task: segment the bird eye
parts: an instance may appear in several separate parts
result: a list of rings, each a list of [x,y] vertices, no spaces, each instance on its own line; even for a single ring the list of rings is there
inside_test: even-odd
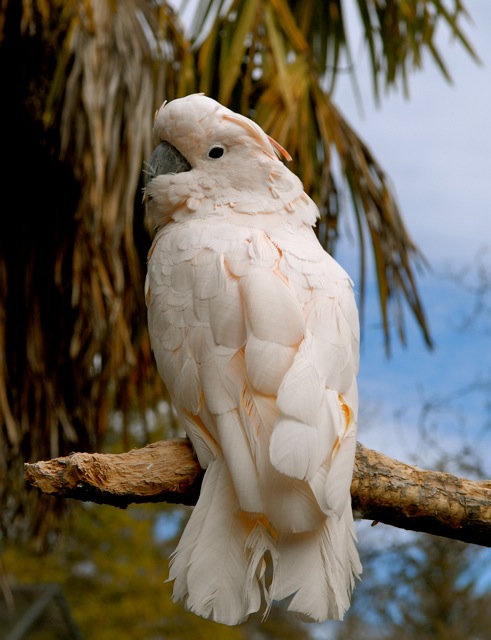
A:
[[[213,159],[217,159],[223,156],[225,152],[224,148],[222,146],[216,145],[212,147],[211,147],[209,151],[208,152],[208,157]]]

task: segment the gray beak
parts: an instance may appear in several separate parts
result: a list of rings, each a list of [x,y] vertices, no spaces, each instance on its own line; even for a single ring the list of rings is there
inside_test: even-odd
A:
[[[148,181],[162,174],[167,174],[185,172],[191,170],[191,166],[184,156],[173,146],[169,143],[163,140],[155,149],[150,159],[148,174]]]

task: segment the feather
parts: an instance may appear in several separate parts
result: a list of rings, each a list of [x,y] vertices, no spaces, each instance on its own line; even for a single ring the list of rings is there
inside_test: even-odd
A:
[[[210,315],[210,325],[215,343],[229,347],[239,349],[243,346],[246,340],[246,329],[242,303],[240,298],[238,281],[236,277],[229,276],[226,280],[226,284],[225,289],[212,298],[209,303]]]
[[[266,341],[275,342],[287,346],[298,345],[303,338],[305,321],[299,302],[282,279],[269,270],[262,270],[261,272],[243,276],[240,280],[240,289],[243,300],[244,308],[250,331],[255,337]]]
[[[194,272],[191,261],[182,261],[182,262],[175,264],[170,272],[170,284],[172,288],[176,293],[180,293],[187,297],[189,291],[194,285]]]
[[[252,513],[264,513],[264,507],[259,485],[258,472],[248,436],[244,429],[237,410],[217,415],[217,429],[220,445],[227,462],[237,498],[241,509]]]
[[[212,358],[208,358],[202,363],[200,372],[204,396],[204,400],[209,411],[215,415],[219,415],[234,410],[237,406],[234,390],[234,383],[235,381],[233,377],[235,370],[232,359],[234,352],[230,350],[231,353],[220,357],[216,355]]]
[[[259,485],[264,505],[264,514],[277,532],[301,532],[318,526],[324,517],[311,489],[307,483],[280,473],[271,463],[268,447],[273,427],[278,416],[278,409],[274,400],[270,397],[257,392],[248,385],[247,380],[244,380],[239,405],[239,414],[244,431],[247,436],[257,471]]]
[[[213,460],[219,455],[220,449],[216,439],[212,435],[210,430],[200,416],[194,415],[181,408],[177,410],[178,415],[182,425],[186,433],[192,442],[194,451],[202,468],[206,469]],[[200,413],[203,414],[203,407],[201,407]],[[205,420],[209,425],[211,421]]]
[[[266,395],[276,395],[286,372],[292,365],[296,352],[295,347],[291,347],[276,343],[257,339],[251,335],[247,340],[245,348],[245,363],[249,380],[255,389]]]
[[[265,232],[258,231],[252,234],[248,247],[248,252],[251,264],[265,268],[273,269],[278,261],[280,256],[278,250]]]
[[[320,622],[328,618],[341,619],[349,606],[350,596],[356,578],[362,572],[355,545],[355,535],[350,505],[345,511],[342,518],[329,517],[315,530],[298,535],[285,534],[280,537],[277,548],[279,554],[277,588],[274,596],[279,600],[293,596],[287,609],[300,613],[313,621]]]
[[[350,488],[352,480],[354,463],[356,448],[356,440],[353,432],[346,436],[342,441],[337,452],[333,457],[325,482],[325,501],[329,511],[325,510],[326,513],[334,513],[339,519],[345,509],[347,502],[350,501]]]
[[[183,363],[177,376],[173,387],[176,403],[179,407],[187,410],[193,414],[198,414],[200,406],[202,391],[198,362],[193,358],[188,356],[183,359]]]
[[[266,528],[263,521],[257,520],[254,527],[247,541],[246,546],[250,552],[249,566],[247,576],[247,590],[257,580],[261,586],[267,604],[263,616],[263,620],[267,617],[273,602],[273,598],[276,590],[278,570],[278,565],[279,555],[276,546],[276,535]],[[265,582],[266,568],[267,564],[265,560],[265,556],[269,556],[272,566],[272,579],[268,589]]]
[[[226,285],[226,277],[223,260],[223,254],[208,249],[201,252],[193,258],[191,262],[194,272],[194,297],[206,300],[212,298],[225,291]]]
[[[204,617],[226,624],[239,624],[251,613],[258,610],[261,600],[258,580],[250,577],[248,557],[246,551],[249,536],[255,523],[237,509],[237,501],[225,461],[220,455],[211,463],[206,470],[198,503],[193,511],[179,543],[171,558],[169,580],[174,580],[173,601],[184,601],[186,607]]]

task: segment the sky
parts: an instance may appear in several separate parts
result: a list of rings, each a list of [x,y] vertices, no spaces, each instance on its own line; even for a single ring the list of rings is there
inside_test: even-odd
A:
[[[391,359],[385,358],[374,286],[370,288],[364,323],[359,380],[360,402],[359,439],[363,444],[405,461],[428,467],[435,465],[442,451],[421,441],[420,426],[425,423],[437,441],[446,450],[455,452],[466,444],[479,451],[489,477],[491,473],[491,433],[482,433],[486,422],[491,423],[490,406],[481,387],[470,393],[463,393],[475,381],[491,380],[491,318],[473,314],[475,296],[469,284],[476,281],[478,255],[491,274],[491,49],[491,4],[486,0],[466,2],[473,20],[464,22],[464,31],[482,61],[479,66],[443,28],[438,33],[440,48],[453,79],[452,85],[447,82],[432,60],[427,59],[422,70],[410,76],[408,100],[400,91],[382,97],[380,105],[375,105],[370,77],[352,2],[347,2],[350,40],[355,57],[356,73],[362,96],[364,114],[360,114],[349,79],[341,76],[333,98],[353,127],[370,148],[389,175],[410,234],[431,266],[417,281],[436,346],[432,352],[427,351],[420,333],[407,313],[409,345],[403,349],[394,338]],[[335,256],[351,274],[356,284],[358,267],[355,246],[344,238]],[[436,403],[433,410],[426,413],[431,403]]]

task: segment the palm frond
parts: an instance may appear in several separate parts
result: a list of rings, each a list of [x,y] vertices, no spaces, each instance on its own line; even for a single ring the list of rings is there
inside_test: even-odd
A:
[[[15,161],[20,152],[38,160],[31,184],[38,192],[31,206],[27,198],[19,223],[15,217],[2,218],[0,237],[9,239],[0,256],[0,278],[5,281],[0,293],[0,346],[6,345],[0,368],[0,502],[9,506],[1,511],[0,527],[10,535],[20,535],[34,528],[43,533],[42,509],[37,510],[38,497],[22,488],[22,470],[24,461],[56,457],[77,448],[88,450],[101,446],[111,412],[115,406],[146,408],[164,395],[162,385],[157,392],[158,379],[148,341],[143,295],[145,249],[150,243],[141,207],[142,164],[151,155],[151,132],[153,113],[162,101],[194,86],[194,62],[190,48],[182,33],[177,16],[168,5],[138,0],[119,3],[94,0],[45,1],[25,0],[23,4],[11,2],[6,5],[3,24],[2,68],[11,63],[6,58],[13,49],[28,82],[15,84],[11,95],[19,101],[2,121],[11,121],[17,130],[17,140],[9,152]],[[19,192],[17,172],[11,172],[15,190]]]
[[[461,26],[462,19],[469,17],[461,0],[451,0],[447,3],[437,0],[408,0],[404,2],[398,2],[394,0],[385,0],[381,2],[372,2],[368,0],[358,0],[357,5],[365,39],[369,49],[375,97],[380,98],[380,83],[383,79],[386,89],[396,85],[401,79],[404,92],[409,94],[409,85],[408,80],[410,71],[423,68],[424,53],[429,53],[447,81],[451,81],[451,76],[443,57],[436,44],[436,31],[438,26],[445,25],[452,35],[456,38],[475,61],[480,61]],[[446,4],[453,4],[453,11],[447,8]]]

